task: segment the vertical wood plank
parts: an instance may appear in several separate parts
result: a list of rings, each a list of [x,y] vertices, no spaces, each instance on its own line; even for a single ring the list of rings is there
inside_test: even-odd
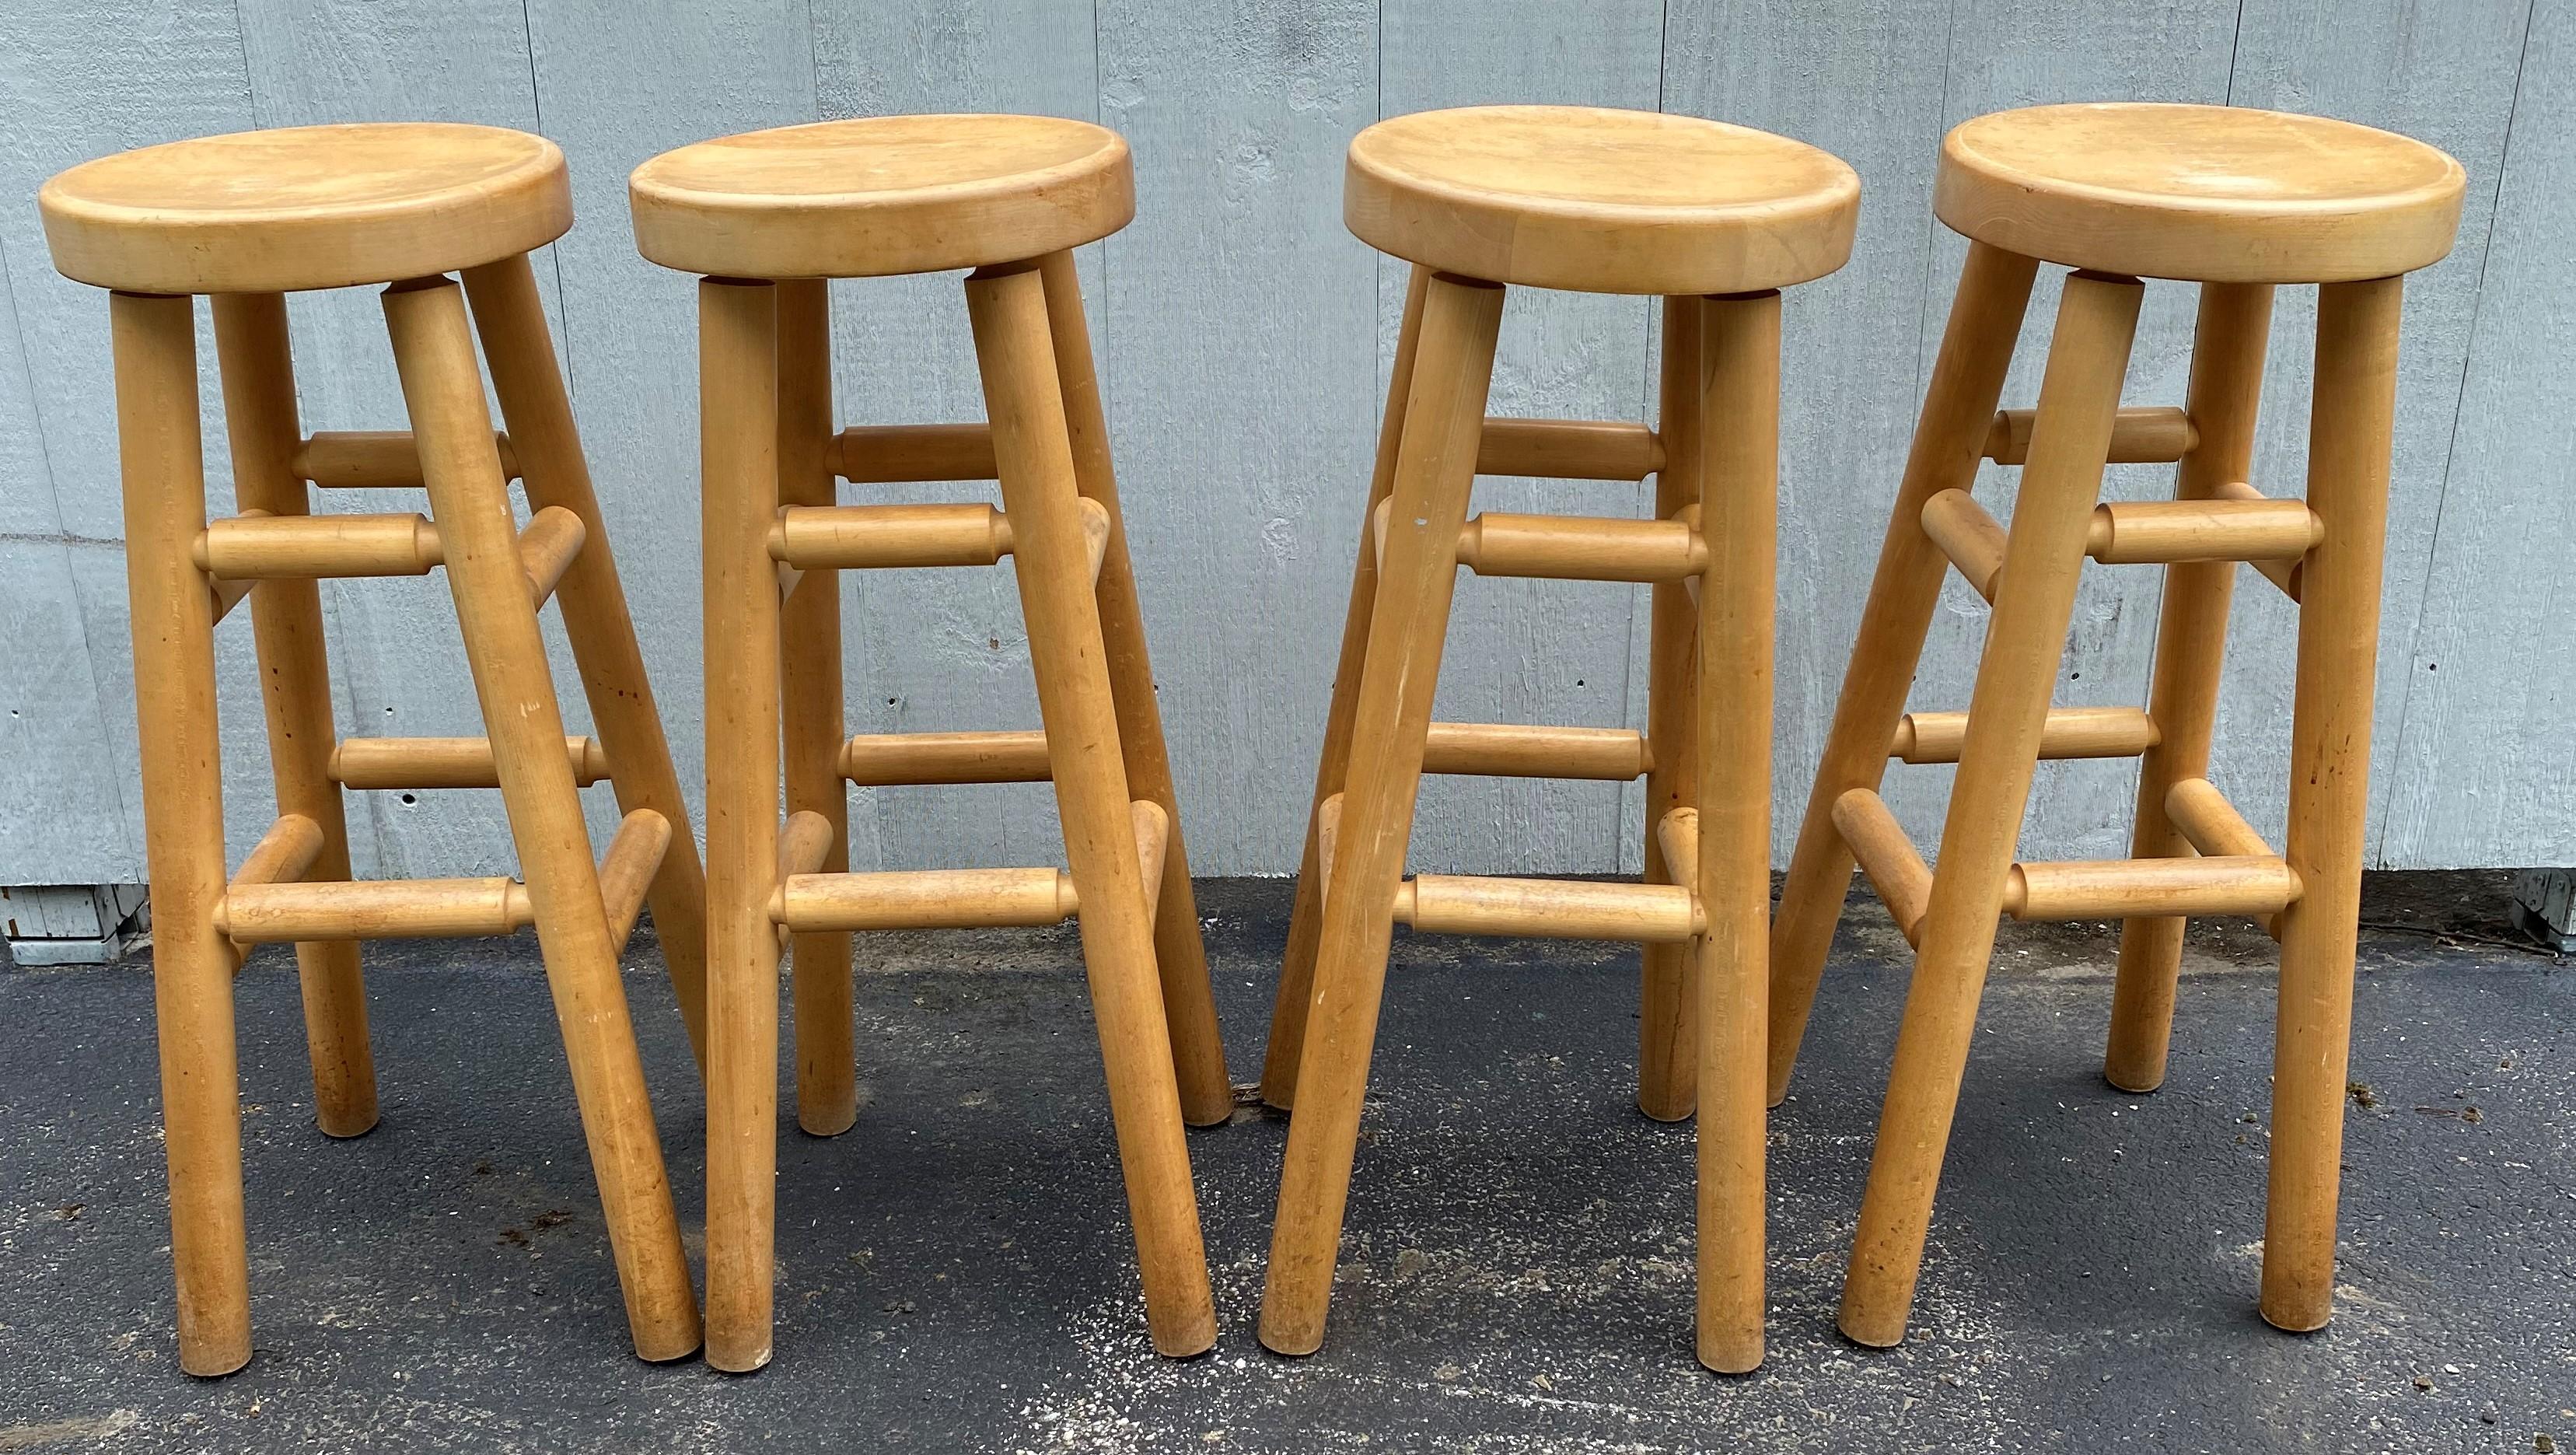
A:
[[[2566,489],[2568,459],[2576,450],[2576,321],[2565,308],[2567,237],[2576,217],[2576,11],[2546,3],[2535,9],[2500,177],[2440,524],[2412,655],[2402,729],[2382,718],[2382,731],[2401,733],[2377,861],[2415,866],[2558,863],[2576,859],[2576,719],[2568,684],[2576,679],[2576,577],[2566,544],[2576,537],[2576,494]],[[2418,488],[2401,425],[2397,492]],[[2400,360],[2418,357],[2424,341],[2409,333]],[[2468,161],[2473,196],[2483,179]],[[2428,271],[2423,293],[2442,286]]]
[[[1495,103],[1547,103],[1657,110],[1663,27],[1661,0],[1567,6],[1544,0],[1386,0],[1381,7],[1378,116]],[[1642,726],[1643,673],[1632,666],[1631,638],[1645,635],[1646,592],[1627,585],[1461,576],[1434,714],[1437,720]],[[1557,779],[1426,777],[1416,830],[1419,871],[1494,873],[1600,872],[1638,861],[1643,832],[1622,833],[1622,801],[1637,792]],[[1515,289],[1507,302],[1488,408],[1493,415],[1649,420],[1653,306],[1648,299]],[[1480,479],[1471,509],[1641,518],[1651,513],[1652,488],[1638,483]],[[1393,357],[1410,268],[1384,258],[1377,269],[1378,375],[1382,384]],[[1364,474],[1322,484],[1355,501],[1365,488]],[[1319,564],[1319,580],[1340,574]]]
[[[1376,256],[1340,227],[1341,162],[1350,137],[1377,116],[1376,6],[1368,0],[1323,0],[1295,7],[1203,5],[1180,0],[1102,0],[1098,10],[1101,122],[1125,133],[1135,151],[1139,217],[1105,246],[1106,290],[1094,300],[1095,336],[1103,347],[1109,420],[1164,704],[1186,834],[1200,873],[1282,872],[1292,866],[1305,830],[1307,775],[1320,745],[1351,541],[1356,540],[1375,441]]]
[[[891,16],[866,7],[816,6],[812,17],[817,99],[824,117],[984,111],[1100,119],[1089,0],[973,0],[964,4],[906,7]],[[851,732],[943,731],[1034,727],[1039,718],[1024,625],[1010,569],[842,572]],[[954,274],[834,283],[833,356],[838,416],[851,424],[978,420],[985,414],[965,309]],[[1063,853],[1053,797],[1042,785],[857,789],[851,816],[850,863],[857,869],[967,863],[1052,863]],[[996,485],[948,483],[856,487],[866,502],[998,501]],[[1106,287],[1097,246],[1076,253],[1086,295],[1097,309]],[[1150,612],[1161,558],[1147,533],[1135,548]],[[1169,502],[1169,491],[1149,488],[1129,507],[1130,531]],[[1159,639],[1162,618],[1148,616],[1149,636]]]

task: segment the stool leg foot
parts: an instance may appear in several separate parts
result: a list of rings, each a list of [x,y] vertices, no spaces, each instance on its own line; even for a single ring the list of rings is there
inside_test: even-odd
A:
[[[1390,530],[1356,690],[1333,882],[1322,903],[1311,1002],[1268,1267],[1259,1335],[1264,1346],[1285,1354],[1313,1353],[1322,1340],[1392,930],[1391,907],[1404,867],[1441,650],[1455,584],[1457,540],[1471,491],[1503,298],[1501,287],[1438,276],[1429,281],[1421,309],[1420,340],[1392,477]]]
[[[1697,944],[1697,1354],[1701,1364],[1723,1373],[1746,1373],[1761,1364],[1764,1349],[1767,952],[1779,390],[1780,294],[1767,292],[1705,301],[1697,370],[1705,380],[1703,418],[1725,421],[1725,429],[1702,432],[1702,526],[1712,550],[1697,609],[1695,782],[1699,829],[1697,892],[1707,925]]]
[[[2402,278],[2325,285],[2320,289],[2307,501],[2326,528],[2304,567],[2285,857],[2301,881],[2302,893],[2283,913],[2268,1196],[2260,1307],[2267,1321],[2293,1332],[2320,1328],[2331,1318],[2337,1206],[2367,792]]]
[[[702,1074],[705,1062],[705,883],[689,816],[635,632],[528,259],[518,254],[462,273],[531,510],[557,505],[575,512],[586,528],[585,543],[565,572],[555,593],[621,813],[647,808],[662,815],[675,829],[648,896],[657,937]]]
[[[395,286],[384,294],[384,309],[452,592],[551,986],[638,1355],[653,1360],[680,1358],[699,1347],[698,1312],[596,874],[537,618],[531,606],[461,291],[442,278]]]
[[[1317,832],[1322,803],[1343,790],[1361,674],[1368,647],[1379,578],[1372,538],[1375,514],[1392,489],[1419,344],[1424,303],[1433,270],[1416,265],[1411,272],[1369,495],[1363,509],[1348,605],[1269,1034],[1261,1083],[1263,1103],[1283,1111],[1293,1108],[1312,994],[1316,949],[1321,934],[1323,893]]]
[[[1697,608],[1682,582],[1661,582],[1651,588],[1647,735],[1654,759],[1645,784],[1644,880],[1651,883],[1671,883],[1657,828],[1673,808],[1697,802]],[[1694,1115],[1698,1027],[1697,972],[1689,946],[1650,943],[1642,947],[1637,1105],[1647,1117],[1668,1123]],[[1701,500],[1703,429],[1701,354],[1703,302],[1694,296],[1664,300],[1658,430],[1666,453],[1656,478],[1656,516],[1665,520]]]
[[[838,766],[844,733],[841,618],[837,570],[808,568],[779,607],[779,656],[787,810],[821,813],[833,829],[821,873],[848,871],[848,794]],[[798,1124],[808,1135],[833,1136],[851,1128],[857,1116],[851,935],[847,931],[800,932],[791,938]],[[780,504],[830,506],[837,497],[837,480],[825,453],[832,433],[831,370],[827,283],[807,278],[777,285],[779,382],[777,442]]]
[[[190,552],[206,526],[192,298],[117,293],[111,296],[117,410],[151,900],[156,1015],[168,1168],[180,1366],[189,1374],[211,1377],[234,1372],[252,1357],[230,945],[213,928],[226,883],[210,591]]]
[[[1215,1126],[1231,1118],[1234,1106],[1166,745],[1075,263],[1070,252],[1058,252],[1039,260],[1050,335],[1078,489],[1107,509],[1110,529],[1095,594],[1128,794],[1163,808],[1168,826],[1154,934],[1155,957],[1183,1117],[1190,1125]]]
[[[343,799],[328,769],[336,738],[318,582],[280,577],[260,584],[250,599],[278,810],[310,818],[321,830],[323,845],[305,876],[308,881],[346,881],[351,872]],[[293,462],[301,443],[285,299],[278,294],[231,294],[211,299],[238,505],[278,516],[309,514],[309,493]],[[379,1118],[358,942],[343,940],[300,943],[296,947],[318,1126],[327,1136],[362,1136]]]
[[[2023,320],[2037,261],[1983,244],[1972,244],[1951,309],[1826,745],[1788,869],[1771,935],[1767,1094],[1774,1105],[1784,1097],[1833,934],[1849,890],[1855,860],[1832,820],[1832,806],[1844,791],[1878,785],[1949,564],[1920,526],[1921,506],[1940,490],[1971,485]]]
[[[2160,740],[2142,756],[2132,850],[2134,858],[2187,857],[2194,851],[2166,816],[2163,800],[2174,782],[2207,774],[2236,562],[2177,562],[2166,567],[2149,710]],[[2271,314],[2270,285],[2203,283],[2186,408],[2198,438],[2177,473],[2177,499],[2208,499],[2223,483],[2248,479]],[[2179,917],[2134,918],[2124,922],[2104,1065],[2105,1081],[2121,1090],[2148,1093],[2164,1081],[2185,920]]]
[[[2099,490],[2143,288],[2137,281],[2077,273],[2066,284],[2041,391],[2036,429],[2013,513],[2006,568],[1986,636],[1962,750],[1844,1289],[1839,1326],[1856,1343],[1885,1347],[1902,1340],[1999,915],[2082,565],[2086,527]]]
[[[778,882],[777,840],[781,766],[778,591],[766,539],[779,502],[776,286],[707,278],[699,286],[705,702],[707,706],[708,1039],[707,1072],[707,1223],[708,1363],[722,1371],[760,1369],[771,1357],[778,1033],[777,941],[768,906]]]
[[[1014,524],[1016,571],[1071,874],[1080,900],[1079,926],[1134,1228],[1151,1333],[1158,1352],[1177,1357],[1202,1353],[1215,1343],[1214,1314],[1184,1136],[1174,1061],[1130,809],[1119,722],[1081,528],[1076,470],[1039,270],[1027,265],[970,274],[966,291],[1006,512]]]

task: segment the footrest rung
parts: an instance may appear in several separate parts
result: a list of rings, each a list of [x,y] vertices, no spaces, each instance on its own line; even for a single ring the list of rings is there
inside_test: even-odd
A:
[[[1831,819],[1909,945],[1917,945],[1933,879],[1911,841],[1875,790],[1852,788],[1836,798]]]
[[[341,740],[327,762],[331,780],[349,789],[413,789],[496,788],[499,781],[491,743],[485,737],[361,737]],[[588,786],[611,777],[607,754],[595,738],[570,735],[563,741],[577,784]]]
[[[1043,730],[918,734],[859,734],[846,741],[839,759],[840,776],[860,787],[970,784],[1048,781],[1053,774]]]
[[[1695,893],[1686,886],[1470,876],[1419,875],[1398,885],[1392,918],[1423,932],[1570,939],[1597,939],[1651,943],[1685,943],[1705,928]]]
[[[2114,425],[2107,463],[2171,463],[2179,461],[2197,442],[2197,432],[2183,408],[2147,406],[2119,408]],[[1997,412],[1983,447],[1983,455],[2001,465],[2025,464],[2038,412],[2033,408]]]
[[[2085,554],[2105,564],[2151,564],[2190,561],[2244,561],[2254,565],[2295,599],[2300,558],[2323,538],[2323,525],[2301,501],[2272,500],[2236,483],[2209,499],[2097,503],[2087,527]],[[1953,488],[1936,493],[1923,505],[1921,528],[1946,554],[1970,586],[1991,603],[1996,597],[2008,539],[2006,529],[1964,490]]]
[[[1480,475],[1639,481],[1660,470],[1665,462],[1662,442],[1653,430],[1643,424],[1609,421],[1489,417],[1483,423],[1475,472]]]
[[[300,881],[320,855],[325,840],[317,821],[304,815],[288,814],[280,816],[254,847],[227,884],[226,896],[251,887]],[[251,946],[235,937],[232,942],[236,971]]]
[[[1683,519],[1647,520],[1486,512],[1466,521],[1459,532],[1457,563],[1485,576],[1651,583],[1694,579],[1707,568],[1707,548],[1693,523]],[[1374,518],[1373,541],[1382,568],[1393,501],[1381,501]]]
[[[2135,756],[2160,743],[2160,731],[2142,708],[2112,706],[2050,709],[2042,734],[2039,756],[2044,759],[2109,758]],[[1888,754],[1910,764],[1957,763],[1965,741],[1969,715],[1964,712],[1916,712],[1901,718]]]
[[[1035,927],[1058,923],[1079,913],[1079,897],[1070,873],[1050,868],[957,869],[833,874],[814,872],[829,849],[830,827],[820,814],[802,810],[789,819],[780,839],[781,882],[770,903],[770,915],[782,933],[817,931],[1010,927]],[[1169,816],[1151,800],[1134,800],[1130,805],[1148,921],[1156,915],[1169,834]]]
[[[2278,856],[2224,856],[2017,863],[2008,871],[2002,909],[2016,919],[2030,920],[2274,914],[2298,898],[2302,888],[2296,874]]]
[[[2279,559],[2251,558],[2246,561],[2294,603],[2301,599],[2304,559]],[[2245,502],[2263,502],[2271,500],[2247,482],[2226,482],[2216,486],[2215,497],[2221,500]],[[2321,537],[2322,529],[2321,525],[2312,527],[2312,534]]]
[[[663,815],[650,809],[638,809],[625,815],[597,869],[597,876],[612,945],[622,946],[630,935],[672,839],[673,827]]]
[[[362,939],[479,937],[511,934],[534,923],[533,908],[523,884],[505,877],[387,881],[343,881],[248,885],[227,892],[215,915],[216,929],[239,944]]]
[[[857,426],[845,428],[834,437],[828,455],[838,476],[853,483],[904,483],[998,479],[996,459],[988,425],[982,423]]]
[[[413,433],[406,431],[317,432],[304,440],[292,459],[292,469],[303,479],[322,488],[421,488],[424,484]],[[507,433],[495,431],[495,444],[505,478],[518,479],[521,471]]]
[[[798,572],[816,569],[887,569],[994,565],[1015,551],[1015,535],[1007,515],[986,504],[786,506],[781,509],[768,537],[771,558]],[[1085,496],[1078,501],[1090,574],[1096,582],[1104,557],[1111,524],[1106,506]]]
[[[2203,856],[2269,858],[2276,852],[2242,816],[2220,790],[2203,777],[2178,780],[2166,791],[2164,810],[2175,829]],[[2265,930],[2277,939],[2280,933],[2278,913],[2264,916]]]
[[[1653,767],[1651,746],[1643,733],[1627,729],[1531,725],[1437,722],[1430,724],[1423,765],[1423,772],[1456,775],[1627,781],[1643,776]]]
[[[586,527],[578,514],[563,506],[548,506],[536,511],[517,538],[517,549],[527,578],[532,605],[541,609],[551,597],[565,572],[586,544]]]
[[[210,522],[194,544],[194,564],[218,580],[285,578],[345,578],[422,575],[444,563],[443,543],[436,525],[421,513],[274,515],[255,510]]]

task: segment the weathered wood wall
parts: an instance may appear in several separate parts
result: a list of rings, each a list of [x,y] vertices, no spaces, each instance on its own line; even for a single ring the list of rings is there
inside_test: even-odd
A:
[[[633,254],[623,178],[654,151],[706,136],[821,117],[936,110],[1023,110],[1094,118],[1135,146],[1141,215],[1083,262],[1195,864],[1209,874],[1292,869],[1404,275],[1339,226],[1341,152],[1377,116],[1489,100],[1573,101],[1718,116],[1810,139],[1856,165],[1867,193],[1853,265],[1788,300],[1777,791],[1783,833],[1795,826],[1962,248],[1927,212],[1938,135],[1970,114],[2034,101],[2130,97],[2227,101],[2340,115],[2422,136],[2460,157],[2472,183],[2458,251],[2410,287],[2377,732],[2373,862],[2397,867],[2569,862],[2576,845],[2576,293],[2576,5],[2567,0],[1602,0],[885,0],[753,0],[727,7],[603,0],[90,0],[0,9],[0,709],[0,883],[135,881],[142,873],[104,299],[51,273],[32,198],[44,176],[94,154],[187,135],[328,120],[445,117],[540,130],[570,154],[581,222],[539,267],[675,744],[690,778],[699,738],[692,286]],[[1006,571],[847,576],[855,729],[1033,725],[1024,643]],[[1592,723],[1642,720],[1644,595],[1618,587],[1464,580],[1440,698],[1445,717]],[[350,734],[477,731],[440,579],[328,588],[341,722]],[[1638,795],[1598,785],[1440,780],[1427,789],[1416,858],[1425,867],[1583,871],[1637,863]],[[837,288],[838,409],[845,423],[976,417],[981,408],[953,277]],[[1512,302],[1494,388],[1496,411],[1643,419],[1652,400],[1654,310],[1642,301],[1523,293]],[[1047,862],[1058,852],[1042,788],[864,792],[853,819],[855,865]],[[2281,812],[2290,680],[2288,613],[2267,591],[2241,591],[2218,775],[2260,825]],[[400,411],[374,299],[362,293],[299,298],[295,322],[307,428],[388,427]],[[511,859],[489,794],[369,795],[354,820],[362,873],[482,873]],[[2071,635],[2062,702],[2142,702],[2155,622],[2157,572],[2092,572]],[[2099,763],[2046,767],[2028,848],[2048,855],[2120,851],[2133,768]],[[2302,470],[2310,300],[2281,307],[2259,479],[2294,492]],[[235,852],[270,814],[245,627],[222,632]],[[2129,390],[2134,402],[2179,401],[2187,365],[2188,288],[2153,289]],[[1963,705],[1984,605],[1954,589],[1927,654],[1918,704]],[[1639,512],[1636,485],[1484,482],[1488,506]],[[1891,801],[1928,839],[1947,773],[1896,772]],[[2032,394],[2055,285],[2043,284],[2010,395]],[[2117,494],[2155,493],[2166,472],[2124,467]],[[230,486],[211,410],[209,475],[220,506]]]

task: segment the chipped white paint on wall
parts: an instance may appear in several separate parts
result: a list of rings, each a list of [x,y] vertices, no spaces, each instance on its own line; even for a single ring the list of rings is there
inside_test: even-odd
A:
[[[2434,7],[2393,0],[1899,0],[1624,0],[1576,8],[1537,0],[912,0],[869,9],[815,0],[723,7],[551,0],[352,6],[315,0],[92,0],[1,8],[0,351],[0,884],[134,881],[142,861],[103,298],[51,273],[32,201],[44,176],[94,154],[187,135],[333,119],[439,117],[538,129],[567,150],[580,221],[538,269],[685,779],[700,742],[692,285],[634,256],[623,177],[658,149],[749,127],[890,111],[1017,110],[1099,119],[1135,146],[1140,216],[1082,262],[1194,864],[1208,874],[1285,872],[1294,865],[1404,277],[1340,228],[1341,151],[1377,116],[1486,100],[1576,101],[1712,115],[1798,135],[1854,162],[1867,190],[1853,264],[1787,301],[1776,824],[1795,830],[1962,248],[1927,212],[1940,129],[1996,106],[2076,98],[2173,97],[2326,112],[2419,135],[2454,152],[2472,178],[2458,251],[2409,285],[2375,760],[2374,860],[2395,867],[2576,861],[2576,312],[2563,305],[2576,145],[2576,12],[2517,0]],[[845,576],[853,730],[1033,725],[1023,637],[1007,571]],[[1455,718],[1602,723],[1642,718],[1643,591],[1463,577],[1439,704]],[[475,732],[445,590],[437,578],[333,584],[325,599],[344,732]],[[1438,781],[1427,787],[1415,861],[1426,869],[1566,871],[1637,865],[1637,796],[1592,783]],[[981,416],[954,277],[838,285],[835,295],[836,406],[842,423]],[[1511,301],[1494,390],[1496,412],[1646,418],[1654,360],[1651,304],[1523,293]],[[853,813],[855,865],[1046,862],[1059,851],[1042,787],[862,793]],[[2267,592],[2240,590],[2215,774],[2261,827],[2281,812],[2290,667],[2287,610]],[[358,292],[296,300],[299,394],[309,429],[395,426],[399,400],[373,299]],[[512,861],[490,794],[364,794],[352,820],[360,873],[488,873]],[[2066,703],[2143,701],[2160,580],[2134,567],[2089,573],[2059,690]],[[2122,850],[2133,768],[2046,764],[2026,848],[2044,856]],[[2281,303],[2257,475],[2291,493],[2303,473],[2310,301],[2295,289]],[[233,851],[243,853],[271,812],[245,627],[220,637]],[[2187,365],[2188,287],[2153,288],[2129,387],[2133,402],[2179,401]],[[1918,706],[1963,704],[1984,604],[1954,590],[1926,653]],[[1485,506],[1636,513],[1638,486],[1489,480]],[[1948,771],[1891,774],[1891,803],[1928,838]],[[2008,394],[2029,402],[2055,293],[2044,281]],[[207,343],[208,478],[219,509],[230,496]],[[2164,471],[2124,467],[2109,488],[2127,498],[2163,489]]]

